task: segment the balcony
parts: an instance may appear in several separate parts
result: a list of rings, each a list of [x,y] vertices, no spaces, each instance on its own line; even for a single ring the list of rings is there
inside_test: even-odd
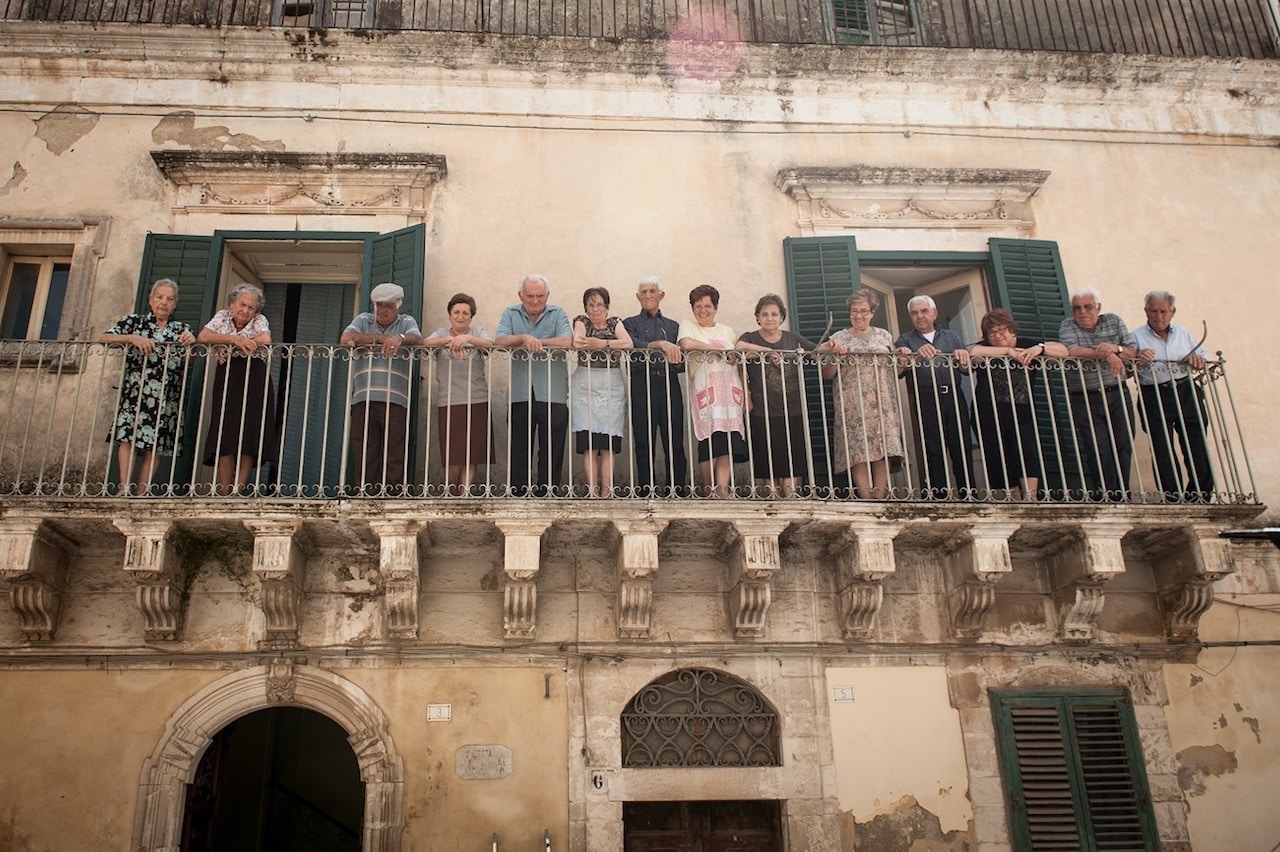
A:
[[[161,456],[149,488],[123,489],[116,468],[141,461],[107,442],[129,383],[124,349],[95,343],[7,343],[0,351],[0,578],[9,586],[10,634],[71,660],[109,655],[222,654],[259,660],[279,653],[451,655],[521,647],[529,653],[603,652],[617,642],[712,648],[755,642],[846,653],[850,644],[952,649],[984,641],[1033,648],[1064,643],[1170,642],[1186,647],[1213,598],[1213,584],[1235,570],[1221,528],[1243,524],[1260,510],[1223,363],[1216,362],[1184,381],[1181,396],[1130,387],[1134,407],[1098,411],[1134,430],[1129,490],[1111,494],[1085,460],[1118,454],[1125,437],[1085,427],[1069,397],[1090,363],[1047,359],[1024,417],[993,425],[982,395],[994,376],[1033,378],[1023,365],[991,358],[973,374],[953,373],[949,362],[914,363],[893,356],[708,353],[706,364],[766,390],[745,444],[748,459],[732,465],[722,498],[695,472],[681,480],[660,449],[652,488],[643,487],[629,438],[615,458],[611,493],[585,475],[577,455],[545,488],[512,484],[511,379],[557,370],[579,376],[569,397],[569,432],[583,412],[573,401],[606,386],[632,410],[638,389],[676,385],[688,396],[689,377],[637,352],[617,352],[614,367],[585,366],[574,351],[492,351],[460,362],[452,381],[436,382],[447,350],[403,349],[398,362],[411,379],[407,430],[393,453],[390,428],[352,428],[348,403],[373,352],[326,345],[274,345],[249,370],[218,369],[220,352],[198,345],[165,353],[151,389],[173,388],[172,424],[181,445],[176,457]],[[214,467],[201,464],[211,426],[247,397],[254,371],[271,380],[276,406],[244,406],[250,428],[230,432],[258,437],[246,488],[219,490]],[[974,477],[962,489],[954,466],[945,483],[930,479],[915,436],[929,433],[928,411],[964,411],[972,398],[978,422],[962,421]],[[481,457],[470,485],[451,479],[440,457],[441,430],[483,430],[486,418],[438,419],[457,387],[469,388],[464,403],[488,406],[494,461]],[[903,456],[882,494],[861,494],[837,460],[857,459],[875,431]],[[1191,453],[1204,455],[1199,474],[1181,466],[1181,438],[1169,434],[1176,481],[1160,479],[1147,423],[1184,427]],[[779,481],[753,478],[752,462],[773,456],[798,434],[792,497]],[[953,392],[910,398],[898,373],[922,369],[954,376]],[[1012,461],[1042,474],[1036,488],[1017,491],[990,479]],[[886,383],[886,405],[859,408],[871,383]],[[122,434],[135,442],[148,427],[135,415]],[[697,444],[687,428],[682,443],[694,472]],[[361,463],[383,473],[374,483],[358,475]],[[639,384],[614,378],[642,370]],[[404,480],[390,474],[404,455]]]
[[[1131,377],[1121,383],[1125,396],[1102,395],[1071,404],[1096,363],[1045,358],[1041,369],[996,357],[969,373],[944,360],[931,366],[899,361],[895,356],[788,353],[690,353],[690,369],[705,363],[730,368],[740,388],[768,386],[744,422],[742,456],[715,482],[698,475],[698,444],[687,415],[653,424],[654,474],[645,475],[632,449],[630,411],[656,403],[645,392],[674,381],[689,407],[689,378],[642,352],[619,352],[612,369],[592,369],[573,351],[526,352],[493,348],[481,359],[468,359],[451,382],[436,374],[446,350],[406,349],[398,355],[411,395],[406,430],[352,422],[347,409],[356,383],[376,352],[326,345],[273,345],[252,361],[270,381],[273,406],[245,406],[250,427],[224,438],[217,454],[256,460],[235,489],[220,489],[206,455],[213,425],[238,419],[251,373],[217,369],[220,353],[199,345],[173,351],[163,374],[143,376],[172,406],[161,430],[179,435],[177,456],[162,455],[141,496],[189,500],[283,502],[397,498],[447,501],[593,498],[687,500],[728,497],[749,501],[799,498],[836,504],[860,500],[977,505],[1040,502],[1065,504],[1124,503],[1139,506],[1256,505],[1258,500],[1224,364],[1216,361],[1178,383],[1143,388]],[[121,466],[141,467],[143,450],[118,453],[106,439],[130,401],[121,392],[131,385],[123,349],[96,343],[7,342],[0,347],[0,387],[9,403],[0,414],[0,499],[86,500],[132,496],[119,484]],[[532,471],[538,448],[525,432],[510,430],[513,374],[519,385],[572,373],[581,393],[568,395],[565,461],[559,473]],[[611,389],[615,397],[595,409],[613,409],[622,452],[611,457],[612,477],[591,477],[573,447],[573,432],[589,414],[574,402]],[[897,447],[883,491],[858,486],[850,477],[880,442]],[[134,448],[148,445],[146,401],[135,400],[120,434]],[[1011,382],[1031,389],[1022,418],[996,396]],[[436,413],[460,402],[484,407],[489,414],[451,420]],[[445,466],[441,446],[471,444],[476,455]],[[912,392],[899,376],[923,371],[944,377]],[[660,449],[673,439],[682,447],[689,473],[676,474],[679,452],[668,460]],[[889,405],[861,408],[876,384],[888,388]],[[658,384],[626,381],[635,370],[654,376]],[[550,416],[548,406],[528,402],[530,417]],[[926,448],[948,440],[930,465]],[[937,464],[946,449],[951,472]]]
[[[1207,0],[1191,4],[1176,0],[897,0],[728,0],[724,3],[687,4],[670,0],[643,0],[621,4],[599,0],[313,0],[304,3],[287,0],[179,0],[163,3],[139,2],[99,3],[82,0],[0,0],[0,19],[61,22],[186,25],[206,27],[272,27],[385,31],[424,31],[633,40],[667,39],[691,44],[691,60],[710,43],[736,42],[916,46],[944,48],[1260,58],[1276,58],[1280,26],[1275,5],[1264,0]]]

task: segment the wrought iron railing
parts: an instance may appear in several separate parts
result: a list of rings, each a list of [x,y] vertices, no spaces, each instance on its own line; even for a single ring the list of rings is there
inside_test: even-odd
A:
[[[0,0],[0,18],[8,20],[63,21],[240,27],[270,27],[396,31],[436,31],[639,40],[666,39],[689,47],[685,62],[706,61],[710,43],[873,44],[900,46],[1263,58],[1276,58],[1280,28],[1275,0],[877,0],[588,0],[193,0]]]
[[[572,349],[535,353],[495,348],[455,360],[447,349],[406,348],[390,363],[369,349],[322,345],[272,345],[255,358],[226,357],[215,347],[175,345],[148,370],[119,345],[65,342],[6,342],[0,353],[0,498],[109,498],[131,494],[206,499],[295,500],[376,497],[463,499],[701,498],[1009,502],[1256,503],[1258,499],[1224,365],[1220,360],[1169,385],[1142,386],[1140,368],[1108,390],[1088,392],[1098,362],[1045,358],[1028,368],[1013,360],[992,357],[967,373],[945,360],[927,366],[892,355],[816,355],[805,353],[691,353],[677,373],[645,351],[614,352],[612,362],[589,365]],[[732,434],[733,463],[699,465],[701,418],[714,416]],[[409,404],[399,412],[379,401],[390,384],[380,366],[409,378]],[[371,399],[357,412],[351,402],[369,368]],[[902,376],[934,375],[914,388]],[[173,438],[172,454],[149,449]],[[636,419],[637,408],[658,418]],[[668,407],[667,393],[682,397]]]

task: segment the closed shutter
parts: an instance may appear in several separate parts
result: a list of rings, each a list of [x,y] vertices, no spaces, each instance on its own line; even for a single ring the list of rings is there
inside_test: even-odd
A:
[[[1002,239],[989,239],[993,296],[996,305],[1008,311],[1019,325],[1019,334],[1057,342],[1062,321],[1070,315],[1070,301],[1057,242]],[[1071,491],[1082,488],[1081,464],[1076,451],[1077,441],[1071,431],[1064,373],[1057,369],[1047,369],[1045,385],[1036,395],[1034,408],[1038,434],[1044,461],[1044,487],[1052,499],[1063,499]]]
[[[1159,849],[1154,820],[1130,698],[1122,689],[1063,693],[993,691],[992,699],[1001,769],[1005,784],[1014,850],[1082,850],[1086,852],[1140,852]]]
[[[846,298],[861,286],[856,242],[853,236],[836,237],[789,238],[784,241],[784,257],[787,279],[790,327],[798,333],[816,342],[824,335],[848,325]],[[805,368],[805,397],[816,486],[830,486],[829,430],[834,412],[831,396],[815,366]]]
[[[145,242],[134,309],[138,313],[147,311],[151,288],[156,280],[168,278],[178,283],[179,295],[172,319],[186,323],[196,335],[216,310],[218,264],[211,251],[213,239],[207,236],[148,233]],[[177,458],[161,457],[153,478],[155,485],[172,486],[175,493],[186,493],[195,468],[204,368],[203,360],[192,360],[185,380],[187,386],[181,408],[181,450]],[[112,452],[112,482],[118,482],[115,456]]]

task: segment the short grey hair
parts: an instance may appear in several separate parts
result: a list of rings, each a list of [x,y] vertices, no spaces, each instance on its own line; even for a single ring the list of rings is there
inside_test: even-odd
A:
[[[1176,309],[1176,300],[1174,295],[1168,291],[1164,290],[1154,290],[1147,293],[1144,298],[1144,308],[1150,308],[1155,302],[1167,302],[1169,309]]]
[[[550,291],[550,287],[548,279],[544,275],[531,273],[523,276],[519,285],[518,292],[523,293],[525,289],[526,284],[530,282],[539,283],[546,287],[549,295]]]
[[[656,285],[659,293],[665,292],[665,289],[659,277],[655,274],[646,274],[637,281],[636,290],[638,293],[645,285]]]
[[[151,287],[149,292],[149,296],[155,295],[156,291],[163,287],[169,288],[174,292],[175,298],[178,296],[179,288],[177,282],[170,278],[162,278],[155,281]]]
[[[932,310],[937,310],[936,302],[931,296],[925,295],[917,295],[909,300],[907,304],[908,312],[916,305],[921,304],[927,305]]]
[[[1077,298],[1092,297],[1096,303],[1101,304],[1102,299],[1101,295],[1097,289],[1090,287],[1078,288],[1070,294],[1070,299],[1073,303]]]
[[[245,294],[253,296],[257,302],[257,312],[261,313],[265,306],[265,294],[261,289],[254,285],[246,282],[242,282],[230,290],[227,299],[228,306],[235,302],[238,297]]]

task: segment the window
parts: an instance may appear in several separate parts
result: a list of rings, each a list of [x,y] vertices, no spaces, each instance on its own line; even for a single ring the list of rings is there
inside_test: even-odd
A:
[[[907,45],[917,44],[914,13],[911,0],[831,0],[831,18],[834,40],[837,44],[874,44]]]
[[[54,340],[58,338],[71,266],[70,258],[32,257],[11,257],[6,265],[3,292],[3,308],[0,312],[0,339]]]
[[[273,22],[281,25],[314,28],[364,28],[372,25],[373,3],[366,0],[275,0]]]
[[[1131,699],[1126,689],[1101,689],[1063,692],[995,690],[991,694],[1000,766],[1005,788],[1013,850],[1121,850],[1137,852],[1159,849],[1154,818]]]

